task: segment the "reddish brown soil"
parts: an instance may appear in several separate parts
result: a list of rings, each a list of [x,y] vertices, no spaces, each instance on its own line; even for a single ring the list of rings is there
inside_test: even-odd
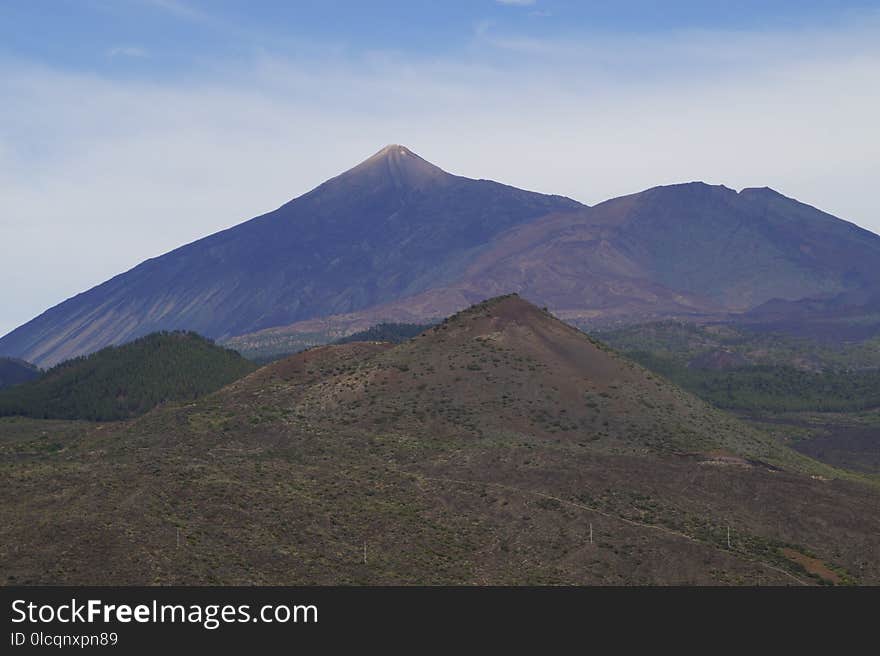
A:
[[[816,558],[811,557],[789,548],[782,548],[783,555],[790,560],[803,566],[806,571],[832,583],[836,584],[840,583],[841,579],[835,572],[828,568],[824,562]]]

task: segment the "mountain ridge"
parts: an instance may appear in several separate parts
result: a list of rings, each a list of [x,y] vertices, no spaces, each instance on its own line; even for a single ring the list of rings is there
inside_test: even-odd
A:
[[[474,180],[445,173],[402,147],[390,147],[277,209],[154,258],[58,305],[0,339],[0,353],[29,359],[43,366],[159,330],[186,329],[217,338],[380,303],[434,286],[455,278],[470,257],[498,231],[552,211],[582,207],[571,199],[528,192],[490,181]]]
[[[587,326],[603,326],[671,318],[698,320],[748,320],[747,311],[779,297],[795,304],[801,299],[834,294],[856,295],[874,288],[880,278],[880,236],[768,188],[746,188],[738,192],[721,185],[693,182],[655,187],[578,210],[554,213],[501,232],[469,265],[460,278],[449,285],[352,313],[318,318],[234,337],[229,344],[246,350],[274,343],[292,345],[308,334],[310,340],[323,333],[333,338],[386,321],[420,323],[450,314],[479,299],[514,291],[537,303],[551,307],[560,317]]]
[[[698,182],[659,186],[588,207],[563,197],[537,194],[494,182],[451,175],[399,144],[390,144],[356,166],[270,212],[150,260],[56,306],[0,339],[0,353],[46,365],[159,330],[187,329],[229,343],[263,340],[262,330],[275,336],[315,332],[314,325],[341,325],[331,339],[383,322],[426,323],[490,296],[516,292],[582,325],[742,314],[775,298],[790,301],[854,292],[880,284],[880,236],[765,187],[734,189]]]

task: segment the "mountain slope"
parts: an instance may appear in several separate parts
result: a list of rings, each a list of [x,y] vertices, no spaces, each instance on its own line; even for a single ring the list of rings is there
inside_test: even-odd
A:
[[[39,377],[40,373],[39,369],[33,365],[25,361],[13,358],[6,358],[0,357],[0,388],[2,388],[26,382]]]
[[[860,287],[835,294],[828,294],[793,300],[775,298],[751,310],[738,318],[739,322],[755,331],[776,333],[781,332],[798,335],[832,344],[838,344],[842,341],[857,341],[880,337],[880,285]]]
[[[0,578],[17,583],[166,584],[806,584],[880,581],[880,565],[870,557],[880,545],[877,488],[769,444],[765,436],[706,406],[515,296],[482,303],[402,344],[360,343],[317,347],[267,366],[192,404],[161,407],[125,424],[75,432],[46,449],[38,426],[4,442],[0,470],[0,544],[17,544],[0,559]],[[749,457],[764,449],[782,468]]]
[[[0,416],[17,415],[41,418],[113,420],[139,415],[163,402],[191,400],[215,390],[252,371],[255,366],[234,352],[217,346],[194,333],[155,333],[119,347],[109,347],[91,355],[67,361],[47,371],[37,380],[0,391]]]
[[[361,164],[270,213],[155,258],[53,308],[0,339],[0,353],[46,365],[157,330],[190,329],[263,356],[331,340],[382,322],[426,323],[490,296],[516,292],[570,320],[593,326],[670,317],[693,318],[742,313],[774,299],[796,302],[805,298],[857,297],[880,286],[880,237],[767,188],[734,191],[725,187],[694,183],[657,187],[588,208],[566,198],[531,193],[488,181],[450,175],[401,146],[389,146]]]
[[[698,318],[739,313],[774,299],[794,299],[843,293],[845,298],[858,297],[877,287],[880,280],[880,236],[768,189],[745,189],[738,193],[723,186],[690,183],[658,187],[575,211],[550,214],[501,233],[471,261],[458,280],[403,299],[351,313],[302,321],[293,325],[235,337],[230,344],[246,350],[296,343],[306,334],[313,340],[323,332],[326,341],[383,321],[422,322],[447,315],[487,296],[514,292],[551,309],[561,318],[589,325],[609,325],[667,317]]]
[[[490,181],[474,180],[448,174],[402,146],[389,146],[359,165],[276,210],[153,259],[55,307],[0,339],[0,353],[24,358],[44,366],[159,330],[186,329],[217,339],[312,317],[351,311],[393,300],[444,284],[458,277],[468,262],[496,233],[551,212],[583,207],[570,199],[527,192]]]
[[[708,296],[731,311],[744,311],[773,298],[795,299],[868,286],[880,282],[880,236],[767,188],[747,188],[738,193],[725,187],[693,183],[650,189],[635,196],[612,200],[597,206],[593,214],[604,218],[620,217],[615,241],[621,251],[640,262],[657,282],[684,292]]]
[[[500,432],[521,433],[582,443],[594,450],[630,454],[647,449],[658,452],[707,452],[721,448],[751,457],[774,460],[783,457],[774,446],[705,404],[612,352],[582,333],[513,294],[478,304],[395,348],[382,353],[355,370],[328,377],[301,398],[298,411],[308,414],[331,413],[336,420],[380,430],[424,427],[440,433],[463,426],[479,437]],[[384,399],[381,414],[370,400],[379,393]]]

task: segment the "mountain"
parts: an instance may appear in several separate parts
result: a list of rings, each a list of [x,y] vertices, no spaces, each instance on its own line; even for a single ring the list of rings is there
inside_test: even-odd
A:
[[[798,299],[818,294],[865,287],[880,282],[880,236],[767,188],[747,188],[738,193],[725,187],[693,183],[656,188],[601,204],[592,211],[593,221],[614,228],[612,241],[617,251],[638,262],[648,278],[673,289],[710,298],[728,311],[741,312],[774,298]]]
[[[796,300],[774,298],[738,317],[738,321],[752,330],[766,332],[784,332],[826,342],[838,343],[842,340],[848,341],[869,339],[880,336],[880,285],[857,288],[834,294],[812,296]]]
[[[24,358],[43,366],[160,330],[187,329],[216,339],[315,317],[353,311],[440,286],[459,277],[467,263],[499,232],[547,214],[583,207],[570,199],[527,192],[487,180],[474,180],[448,174],[402,146],[388,146],[359,165],[276,210],[143,263],[133,269],[56,306],[0,339],[0,353]]]
[[[468,428],[476,436],[509,431],[535,436],[588,442],[593,449],[622,452],[645,449],[682,452],[727,449],[765,459],[776,458],[774,448],[698,400],[617,355],[579,331],[513,294],[477,304],[350,372],[341,373],[312,388],[300,399],[300,408],[318,407],[342,422],[384,430],[427,428],[442,434],[453,426]],[[377,413],[369,401],[378,391],[384,398],[382,413]]]
[[[722,186],[692,183],[659,187],[569,212],[552,214],[512,228],[494,237],[454,282],[397,301],[351,313],[312,319],[233,338],[229,344],[248,352],[325,336],[325,341],[385,321],[418,323],[445,316],[485,297],[513,291],[550,308],[561,317],[587,326],[609,327],[615,324],[671,317],[690,319],[721,318],[737,315],[774,299],[796,300],[821,295],[860,296],[877,287],[880,276],[880,236],[766,188],[735,191]]]
[[[430,323],[487,297],[516,292],[569,320],[590,328],[667,318],[698,319],[739,315],[777,298],[784,302],[864,293],[880,287],[880,236],[767,188],[730,189],[698,182],[657,187],[588,207],[566,198],[532,193],[485,180],[473,180],[448,174],[402,146],[393,145],[279,209],[146,262],[55,307],[0,339],[0,352],[45,366],[158,330],[189,329],[219,340],[242,352],[265,357],[336,339],[380,323]]]
[[[69,360],[45,372],[39,379],[0,391],[0,416],[17,415],[41,418],[104,420],[117,420],[139,415],[164,402],[188,401],[213,391],[252,371],[255,367],[236,353],[218,346],[194,333],[153,333],[119,347],[108,347],[91,355]]]
[[[9,475],[0,477],[0,544],[17,544],[0,559],[1,578],[16,584],[672,584],[775,585],[878,583],[880,567],[869,555],[880,549],[880,491],[872,480],[825,466],[774,442],[767,434],[713,408],[514,295],[477,304],[401,344],[361,342],[316,347],[266,366],[190,404],[160,407],[124,424],[85,428],[41,442],[42,424],[21,428],[3,443]]]
[[[39,377],[40,373],[39,369],[30,363],[17,359],[0,357],[0,388],[15,385],[32,380]]]

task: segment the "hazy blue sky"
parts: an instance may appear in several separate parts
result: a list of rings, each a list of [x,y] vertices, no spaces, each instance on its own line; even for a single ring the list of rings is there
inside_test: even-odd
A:
[[[879,2],[757,1],[697,2],[537,0],[235,2],[228,0],[4,0],[0,12],[0,335],[70,296],[172,248],[271,209],[362,160],[387,143],[403,143],[448,171],[566,195],[590,203],[655,185],[699,179],[736,188],[767,185],[880,233],[875,189],[880,179],[880,12]]]

